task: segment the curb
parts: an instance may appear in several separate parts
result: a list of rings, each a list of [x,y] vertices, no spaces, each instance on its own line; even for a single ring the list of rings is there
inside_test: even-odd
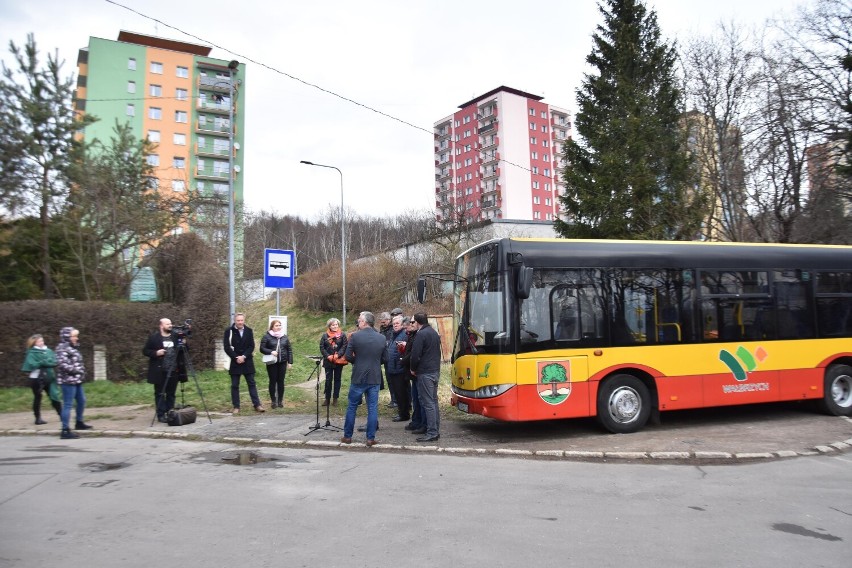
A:
[[[675,463],[750,463],[819,455],[840,455],[852,449],[852,438],[845,440],[816,446],[812,449],[801,451],[784,450],[769,452],[751,452],[735,453],[712,451],[681,452],[677,451],[661,452],[634,452],[550,450],[495,449],[400,445],[387,443],[379,443],[369,449],[364,443],[355,442],[348,444],[335,441],[293,439],[289,440],[224,436],[210,438],[188,433],[174,432],[127,430],[88,430],[77,432],[81,437],[158,438],[220,443],[229,443],[243,446],[278,447],[303,447],[311,449],[348,449],[358,451],[379,451],[408,452],[470,456],[496,456],[529,459],[544,459],[570,461],[582,461],[651,463],[656,462]],[[8,429],[0,431],[0,436],[45,436],[58,437],[61,430]]]

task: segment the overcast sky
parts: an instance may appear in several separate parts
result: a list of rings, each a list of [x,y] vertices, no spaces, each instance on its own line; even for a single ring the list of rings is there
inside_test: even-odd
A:
[[[502,84],[542,96],[549,103],[572,111],[595,27],[602,22],[594,0],[547,0],[531,3],[514,0],[431,0],[419,2],[400,0],[294,0],[224,2],[217,0],[0,0],[0,58],[9,65],[8,42],[23,44],[32,31],[43,54],[58,49],[67,73],[76,73],[77,50],[87,46],[89,36],[115,40],[120,29],[212,46],[211,57],[246,62],[247,105],[244,180],[248,207],[314,218],[331,207],[340,208],[340,186],[337,171],[300,165],[300,159],[336,166],[343,172],[345,206],[358,214],[378,216],[434,208],[433,122],[452,113],[461,104]],[[663,36],[683,43],[690,35],[709,33],[720,20],[754,27],[805,2],[792,0],[649,0],[648,5],[656,10]],[[291,78],[313,84],[408,122],[411,126],[387,118]]]

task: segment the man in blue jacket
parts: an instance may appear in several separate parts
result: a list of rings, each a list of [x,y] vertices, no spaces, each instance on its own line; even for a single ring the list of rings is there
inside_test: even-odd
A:
[[[366,432],[366,445],[370,447],[376,444],[375,438],[378,422],[378,399],[379,389],[382,379],[382,365],[386,359],[386,338],[374,328],[375,318],[373,314],[365,311],[360,314],[357,322],[358,330],[352,334],[347,344],[345,358],[353,364],[343,436],[340,441],[347,444],[352,442],[357,407],[360,405],[362,397],[366,395],[368,414]]]
[[[416,377],[417,392],[422,407],[426,425],[425,429],[413,430],[412,433],[425,434],[415,440],[419,442],[431,442],[439,440],[440,414],[437,397],[438,383],[440,375],[441,355],[441,341],[437,331],[429,325],[427,315],[421,312],[414,315],[416,334],[414,338],[410,358],[411,373]]]

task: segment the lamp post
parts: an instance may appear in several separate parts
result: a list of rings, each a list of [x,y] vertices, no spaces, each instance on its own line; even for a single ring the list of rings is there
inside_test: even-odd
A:
[[[343,189],[343,176],[341,170],[337,167],[315,163],[303,160],[300,163],[312,166],[327,168],[336,170],[340,176],[341,202],[340,210],[341,220],[341,250],[342,272],[342,329],[346,329],[346,263],[345,240],[345,221],[344,212]]]
[[[239,62],[233,59],[228,65],[229,73],[229,183],[228,206],[228,239],[229,243],[228,254],[229,294],[229,309],[231,322],[233,322],[236,313],[235,298],[235,262],[234,253],[235,213],[234,168],[234,136],[235,132],[234,117],[234,73],[238,70]]]

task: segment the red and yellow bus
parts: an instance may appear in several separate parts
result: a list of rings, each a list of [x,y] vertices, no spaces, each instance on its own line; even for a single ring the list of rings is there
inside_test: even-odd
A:
[[[452,359],[452,402],[459,410],[505,421],[525,421],[594,416],[610,432],[625,433],[640,430],[654,412],[779,401],[812,400],[824,411],[836,415],[852,415],[852,247],[790,245],[504,238],[482,243],[458,256],[454,281],[456,331]]]

